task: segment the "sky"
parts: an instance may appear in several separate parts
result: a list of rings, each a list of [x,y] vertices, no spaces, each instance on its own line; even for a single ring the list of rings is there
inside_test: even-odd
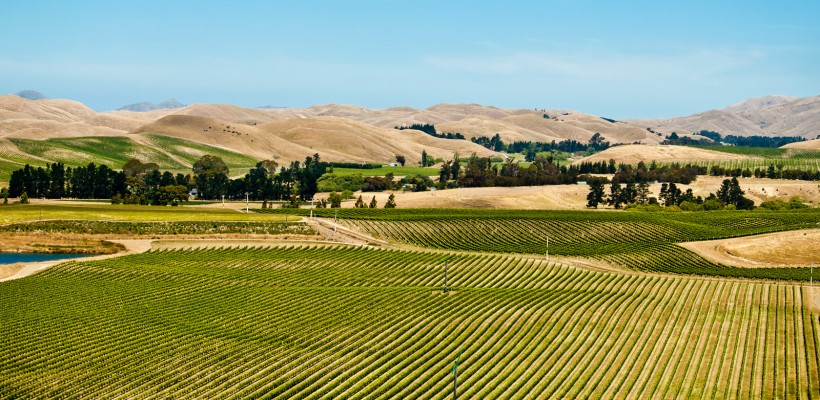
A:
[[[4,1],[0,18],[0,94],[28,89],[38,90],[50,97],[78,100],[98,111],[112,110],[131,103],[175,98],[184,103],[227,103],[247,107],[267,106],[296,107],[330,103],[353,104],[374,108],[397,106],[427,107],[440,103],[475,103],[506,108],[570,109],[612,118],[646,118],[679,116],[727,106],[747,98],[776,94],[802,97],[820,95],[820,1],[595,1],[573,0],[512,1],[143,1],[72,1]]]

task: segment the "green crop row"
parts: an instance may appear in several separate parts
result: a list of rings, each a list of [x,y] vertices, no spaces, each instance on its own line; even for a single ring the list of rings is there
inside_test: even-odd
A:
[[[709,262],[696,254],[675,245],[676,243],[727,238],[788,230],[817,228],[820,224],[820,210],[810,210],[779,212],[759,211],[735,211],[692,213],[611,213],[576,211],[431,210],[354,210],[339,211],[338,218],[351,227],[380,239],[401,242],[423,247],[454,250],[545,255],[548,250],[551,255],[593,258],[631,269],[642,271],[704,275],[809,281],[811,276],[809,268],[735,268]],[[324,217],[336,216],[335,210],[314,210],[317,216]]]
[[[798,285],[597,272],[552,264],[538,258],[491,254],[448,253],[315,245],[309,246],[158,251],[104,260],[65,263],[28,278],[0,283],[3,306],[0,310],[0,398],[438,398],[452,398],[452,363],[461,352],[457,391],[460,398],[803,398],[820,398],[819,374],[820,322],[810,306],[811,293]],[[444,259],[448,260],[450,293],[442,294]]]
[[[0,225],[0,232],[28,233],[32,232],[113,235],[195,235],[246,234],[272,235],[279,234],[288,234],[311,235],[316,233],[307,224],[299,222],[250,222],[228,221],[192,221],[146,222],[102,221],[81,220],[51,220],[47,221],[38,221]]]

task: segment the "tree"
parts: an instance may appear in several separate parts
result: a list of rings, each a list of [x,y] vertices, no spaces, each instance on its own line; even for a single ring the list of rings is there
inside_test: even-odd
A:
[[[728,205],[732,205],[737,209],[744,209],[748,210],[754,208],[754,201],[744,197],[745,192],[741,189],[738,181],[736,177],[734,177],[730,180],[726,179],[722,183],[720,188],[717,192],[716,197],[722,202]]]
[[[366,208],[362,196],[360,195],[357,200],[354,206],[356,208]]]
[[[217,156],[205,155],[193,164],[193,170],[200,199],[213,199],[226,194],[229,182],[228,177],[229,169],[223,160]]]
[[[597,179],[593,179],[587,182],[590,187],[590,191],[587,197],[587,207],[593,208],[597,208],[598,204],[603,203],[604,201],[605,190],[604,187],[605,181]]]
[[[530,162],[534,161],[537,155],[537,151],[533,148],[530,148],[526,150],[525,155],[525,161]]]
[[[9,204],[8,203],[9,192],[7,188],[4,188],[0,189],[0,194],[3,198],[3,204],[5,205]]]
[[[451,168],[451,163],[452,162],[448,161],[442,164],[439,175],[439,182],[444,183],[446,183],[449,178],[450,178]]]
[[[396,162],[400,164],[401,166],[405,166],[406,160],[405,156],[397,154],[396,153],[395,158]]]
[[[731,204],[731,182],[728,178],[722,181],[721,187],[717,191],[716,195],[719,200],[725,204]]]
[[[23,192],[20,196],[20,204],[29,204],[29,198],[27,193],[25,192]]]
[[[642,204],[647,204],[649,200],[649,184],[646,182],[640,182],[636,190],[637,191],[636,195],[636,199],[637,203]]]
[[[396,208],[395,196],[394,194],[390,194],[390,195],[388,198],[388,200],[385,205],[384,208],[390,208],[388,209]]]
[[[369,204],[369,208],[377,208],[377,203],[376,198],[374,195]]]
[[[610,189],[610,193],[608,201],[608,204],[613,206],[614,208],[619,209],[621,205],[622,201],[621,188],[620,184],[616,183],[617,182],[612,182]]]
[[[422,151],[421,160],[421,165],[422,167],[426,167],[427,166],[428,156],[425,149]]]
[[[459,178],[460,166],[460,157],[458,152],[455,152],[450,166],[451,168],[450,175],[451,179],[456,180]]]
[[[328,196],[328,201],[330,204],[330,208],[339,208],[341,207],[342,197],[339,193],[335,192],[331,192]]]

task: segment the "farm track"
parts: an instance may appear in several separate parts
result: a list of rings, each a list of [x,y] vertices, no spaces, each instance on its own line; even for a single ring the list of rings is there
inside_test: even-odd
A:
[[[530,256],[315,244],[268,247],[161,250],[103,260],[64,263],[26,279],[0,283],[2,300],[0,342],[0,397],[69,398],[450,398],[452,360],[463,349],[458,390],[461,398],[820,398],[820,322],[809,290],[804,285],[766,281],[706,279],[678,275],[618,274],[558,265]],[[442,259],[449,259],[452,293],[442,295]]]

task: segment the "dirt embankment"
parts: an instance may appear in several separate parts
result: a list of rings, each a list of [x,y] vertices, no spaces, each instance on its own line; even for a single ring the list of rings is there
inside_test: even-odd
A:
[[[45,269],[63,262],[63,260],[48,261],[25,263],[19,263],[4,265],[0,265],[0,282],[26,277]],[[120,253],[99,255],[72,259],[72,261],[85,261],[96,260],[144,252],[151,249],[152,240],[112,240],[111,242],[126,251]]]
[[[59,234],[55,235],[39,234],[26,234],[4,233],[0,239],[0,252],[5,253],[59,253],[82,254],[113,254],[126,250],[123,245],[106,240],[89,236],[67,235]]]
[[[792,231],[720,240],[681,243],[682,246],[699,254],[710,261],[733,266],[747,268],[782,267],[806,267],[813,265],[820,267],[820,229]]]

